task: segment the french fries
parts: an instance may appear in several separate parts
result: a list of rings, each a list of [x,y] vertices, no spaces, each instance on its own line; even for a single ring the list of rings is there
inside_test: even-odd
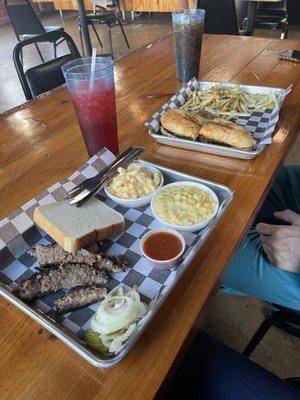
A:
[[[223,87],[218,85],[206,90],[198,90],[189,92],[187,101],[181,108],[187,111],[197,112],[206,111],[215,116],[222,117],[229,119],[234,119],[240,117],[248,117],[255,111],[268,109],[272,109],[279,103],[276,97],[273,93],[265,94],[256,94],[248,93],[241,89],[239,85],[232,87]]]

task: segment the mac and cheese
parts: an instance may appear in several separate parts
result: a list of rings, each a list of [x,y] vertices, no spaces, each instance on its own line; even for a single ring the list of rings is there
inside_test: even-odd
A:
[[[159,186],[161,181],[161,175],[157,172],[152,172],[146,168],[139,164],[134,164],[134,163],[125,168],[122,167],[118,168],[118,174],[110,182],[107,187],[108,192],[113,195],[119,198],[130,199],[137,199],[145,196],[156,190]]]

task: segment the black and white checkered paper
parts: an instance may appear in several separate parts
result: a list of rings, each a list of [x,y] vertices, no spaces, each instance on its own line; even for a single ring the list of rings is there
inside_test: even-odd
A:
[[[278,97],[278,105],[272,110],[254,111],[250,117],[241,117],[236,120],[237,123],[244,126],[253,136],[257,140],[262,144],[268,144],[272,143],[272,136],[275,130],[276,125],[279,119],[279,112],[285,98],[291,92],[292,86],[286,89],[258,87],[242,85],[239,86],[246,91],[252,93],[267,93],[271,91]],[[198,82],[195,77],[193,78],[187,83],[164,104],[145,124],[145,125],[150,127],[151,131],[156,134],[160,133],[160,119],[164,112],[173,108],[178,108],[185,104],[187,100],[189,91],[200,90],[206,90],[216,85],[221,85],[225,87],[235,86],[231,84],[224,84],[213,82]]]
[[[37,260],[28,254],[28,250],[38,244],[46,245],[54,241],[33,223],[33,210],[39,205],[58,201],[64,199],[67,192],[85,179],[94,175],[114,160],[114,156],[108,150],[103,149],[67,179],[56,183],[33,199],[29,201],[7,217],[0,221],[0,281],[7,285],[12,289],[17,289],[20,282],[31,277],[38,265]],[[102,192],[98,197],[107,204],[124,215],[126,223],[125,232],[109,240],[105,241],[103,251],[109,255],[124,255],[128,261],[129,267],[125,272],[113,273],[112,277],[107,286],[109,291],[121,282],[128,288],[138,285],[143,300],[148,303],[170,283],[174,280],[176,274],[175,270],[160,271],[152,268],[148,261],[142,255],[140,249],[140,241],[142,236],[150,230],[160,227],[159,223],[154,217],[151,211],[150,205],[134,209],[129,209],[118,205],[107,198]],[[35,302],[33,306],[53,318],[60,324],[67,328],[80,339],[84,338],[84,333],[89,327],[91,318],[98,307],[98,303],[80,309],[61,316],[56,315],[53,308],[53,300],[65,294],[64,290],[43,297]],[[183,258],[187,257],[201,236],[201,232],[184,234],[186,242],[186,248]]]

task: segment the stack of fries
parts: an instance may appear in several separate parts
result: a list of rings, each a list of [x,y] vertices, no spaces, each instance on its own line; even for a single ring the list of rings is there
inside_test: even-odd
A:
[[[206,90],[197,90],[189,92],[187,102],[180,108],[182,108],[188,111],[196,112],[207,111],[213,115],[230,119],[234,119],[240,117],[248,117],[255,111],[261,111],[267,109],[273,109],[278,104],[278,100],[274,94],[270,92],[269,94],[254,94],[246,92],[237,85],[233,87],[223,87],[218,85]]]

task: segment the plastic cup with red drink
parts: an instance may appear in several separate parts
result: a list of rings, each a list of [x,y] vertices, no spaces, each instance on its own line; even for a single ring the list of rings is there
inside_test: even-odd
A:
[[[114,75],[114,68],[112,59],[109,57],[96,57],[94,72],[91,67],[92,57],[86,57],[73,60],[63,65],[62,69],[64,74],[68,89],[71,95],[78,120],[88,153],[91,157],[104,147],[107,148],[115,154],[119,153],[116,113]]]

